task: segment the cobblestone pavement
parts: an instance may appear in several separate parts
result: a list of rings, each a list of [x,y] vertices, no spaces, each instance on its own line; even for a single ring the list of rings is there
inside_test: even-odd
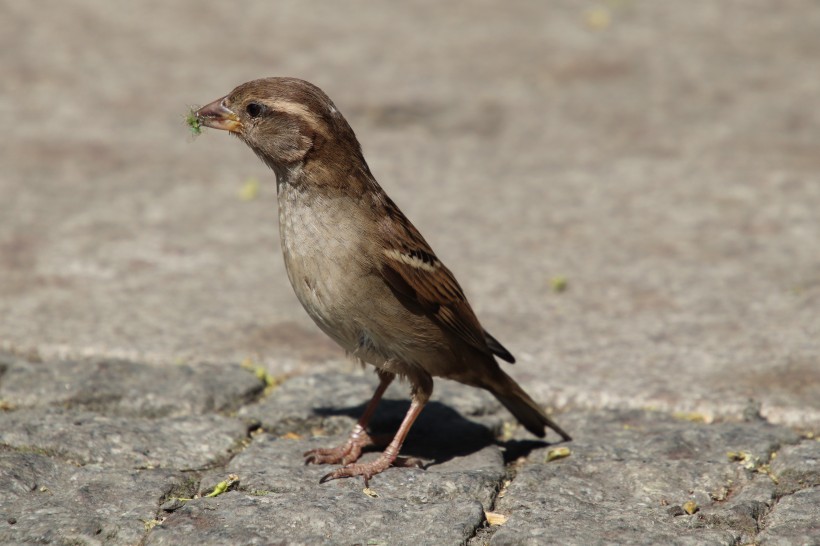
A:
[[[653,2],[646,0],[454,3],[421,1],[345,6],[337,2],[192,2],[74,0],[70,2],[4,2],[0,8],[0,114],[13,124],[0,148],[0,434],[0,542],[103,543],[474,544],[611,543],[818,543],[818,441],[820,430],[820,81],[820,10],[814,0]],[[485,326],[519,358],[509,370],[576,438],[566,446],[537,443],[504,422],[510,417],[484,394],[442,381],[406,447],[431,463],[425,470],[392,469],[373,479],[371,497],[355,479],[318,485],[327,468],[301,465],[302,450],[341,441],[372,389],[373,377],[353,369],[304,314],[287,283],[278,247],[273,176],[239,143],[211,131],[192,142],[181,120],[189,104],[213,100],[240,82],[267,75],[302,76],[325,89],[356,129],[373,172],[459,278]],[[377,425],[391,431],[407,405],[406,393],[397,385]],[[221,482],[231,483],[224,493],[205,498]],[[554,460],[556,447],[568,447],[572,454]]]
[[[820,442],[766,422],[751,407],[744,421],[705,424],[695,416],[636,410],[575,410],[557,416],[576,436],[571,444],[558,446],[528,438],[488,394],[444,381],[410,434],[404,453],[424,459],[425,469],[391,469],[372,479],[367,489],[358,478],[318,484],[328,467],[302,465],[302,451],[342,442],[377,382],[369,374],[300,375],[278,384],[239,366],[155,366],[114,360],[29,362],[9,356],[0,359],[0,397],[7,410],[0,415],[0,479],[5,486],[0,502],[0,543],[108,544],[542,544],[546,543],[811,544],[819,540]],[[393,386],[373,424],[375,433],[396,428],[409,403],[401,386]]]

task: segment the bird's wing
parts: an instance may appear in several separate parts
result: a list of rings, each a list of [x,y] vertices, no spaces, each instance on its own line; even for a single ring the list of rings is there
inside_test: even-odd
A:
[[[386,195],[384,195],[386,212],[380,225],[384,243],[383,250],[384,258],[381,265],[381,275],[408,308],[427,314],[440,325],[457,335],[471,346],[489,354],[495,354],[509,362],[514,362],[512,355],[494,338],[484,331],[468,302],[460,286],[451,272],[436,256],[421,234]]]

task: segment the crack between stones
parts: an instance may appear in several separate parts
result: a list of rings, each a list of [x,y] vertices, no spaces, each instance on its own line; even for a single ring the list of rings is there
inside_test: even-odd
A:
[[[509,487],[515,479],[521,466],[526,462],[527,456],[523,456],[508,460],[505,460],[505,470],[504,474],[495,485],[488,509],[484,512],[494,512],[499,499],[504,497]],[[485,515],[484,519],[479,525],[475,527],[472,534],[467,538],[466,543],[469,546],[483,546],[489,543],[493,535],[500,529],[501,525],[490,525]]]
[[[767,504],[765,510],[759,516],[756,521],[756,530],[754,534],[751,538],[751,542],[757,543],[757,538],[766,528],[766,520],[771,515],[782,500],[795,494],[818,486],[820,483],[808,483],[803,487],[799,487],[782,494],[778,493],[777,488],[778,483],[775,481],[775,491],[773,495],[771,505]],[[807,437],[801,437],[797,442],[784,444],[778,447],[778,449],[772,452],[765,464],[770,464],[776,454],[785,446],[796,446],[806,442],[817,441]]]
[[[738,467],[738,473],[750,473],[762,479],[771,480],[775,486],[770,502],[762,502],[764,508],[757,513],[748,513],[754,523],[754,529],[745,529],[730,525],[724,528],[737,534],[736,544],[757,544],[757,538],[765,529],[765,520],[773,512],[780,500],[801,491],[815,486],[818,484],[808,484],[804,487],[798,488],[784,494],[778,494],[777,490],[778,484],[778,478],[767,469],[780,451],[785,447],[796,446],[811,439],[801,436],[796,442],[785,442],[778,445],[769,454],[765,461],[761,461],[757,467],[751,468]],[[731,482],[726,486],[727,493],[724,498],[713,501],[712,506],[721,505],[726,503],[740,492],[745,486],[733,486]],[[769,422],[760,416],[759,421]]]
[[[146,528],[138,543],[138,546],[144,546],[153,530],[157,525],[161,525],[168,516],[164,514],[162,506],[168,501],[174,498],[184,498],[193,498],[196,493],[199,489],[201,482],[201,477],[199,471],[181,471],[184,473],[189,472],[195,477],[188,481],[180,487],[172,485],[167,490],[158,500],[153,519],[143,522]]]
[[[237,456],[250,446],[254,440],[254,433],[261,429],[261,424],[255,420],[249,422],[245,437],[237,441],[228,451],[226,455],[205,466],[193,469],[172,469],[184,475],[190,475],[194,478],[186,482],[190,487],[183,489],[171,485],[166,493],[161,496],[157,502],[153,520],[145,522],[146,528],[137,546],[144,546],[156,526],[161,525],[169,515],[164,515],[163,505],[168,501],[183,494],[192,499],[196,496],[202,485],[202,476],[204,472],[225,468]],[[241,399],[235,411],[236,413],[243,407],[254,403],[269,394],[262,389],[260,396]],[[215,415],[223,412],[214,411]]]

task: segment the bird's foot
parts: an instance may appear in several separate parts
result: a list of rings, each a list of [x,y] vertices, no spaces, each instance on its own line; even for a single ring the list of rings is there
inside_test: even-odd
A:
[[[378,445],[384,445],[382,436],[371,436],[359,426],[357,425],[344,445],[333,448],[319,448],[310,450],[304,453],[305,460],[305,464],[337,464],[348,465],[358,460],[361,455],[363,448]]]
[[[350,464],[327,474],[321,478],[320,483],[324,483],[335,479],[359,476],[363,477],[366,488],[369,484],[369,479],[392,466],[397,467],[411,467],[420,468],[424,465],[421,460],[413,457],[397,457],[384,452],[375,460],[365,463]]]

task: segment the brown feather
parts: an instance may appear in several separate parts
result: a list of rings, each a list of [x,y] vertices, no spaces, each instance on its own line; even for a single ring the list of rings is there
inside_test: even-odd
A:
[[[494,353],[488,345],[485,333],[467,300],[462,289],[449,269],[441,263],[423,237],[386,194],[379,192],[375,202],[385,212],[380,223],[384,245],[385,262],[381,269],[383,278],[410,311],[422,310],[446,330],[456,335],[473,347],[488,354]]]

